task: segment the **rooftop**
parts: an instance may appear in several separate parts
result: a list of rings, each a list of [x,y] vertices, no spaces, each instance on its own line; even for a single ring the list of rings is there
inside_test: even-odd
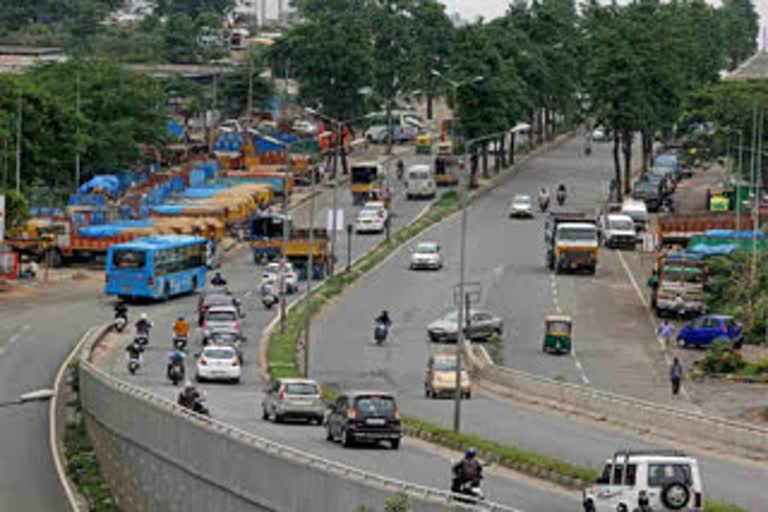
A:
[[[725,80],[753,80],[768,79],[768,51],[764,50],[761,50],[743,63],[736,69],[728,74],[725,78]]]

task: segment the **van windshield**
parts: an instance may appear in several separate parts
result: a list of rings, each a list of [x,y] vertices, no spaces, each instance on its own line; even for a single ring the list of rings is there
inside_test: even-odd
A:
[[[630,217],[636,222],[647,222],[648,218],[647,212],[643,210],[623,210],[622,213]]]
[[[609,225],[611,229],[616,230],[634,230],[634,225],[632,221],[627,219],[614,219],[609,221]]]
[[[360,396],[355,401],[355,408],[360,416],[364,417],[379,416],[389,417],[393,416],[396,408],[394,399],[392,397],[382,396]]]
[[[409,179],[414,180],[425,180],[429,179],[429,172],[425,171],[411,171],[409,174]]]
[[[562,228],[558,230],[558,238],[562,240],[583,241],[596,241],[597,237],[597,232],[593,229],[569,228]]]

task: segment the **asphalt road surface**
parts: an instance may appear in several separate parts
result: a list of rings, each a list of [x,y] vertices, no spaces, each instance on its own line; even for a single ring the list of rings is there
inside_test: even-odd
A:
[[[260,408],[263,384],[258,379],[258,340],[262,331],[274,317],[275,311],[267,312],[262,308],[256,289],[259,283],[259,274],[247,250],[243,249],[227,257],[223,270],[233,293],[241,298],[246,314],[243,325],[248,337],[241,383],[237,385],[206,383],[198,386],[207,393],[207,404],[217,418],[264,437],[312,452],[317,455],[394,478],[443,489],[449,485],[451,461],[447,455],[427,450],[419,443],[406,440],[399,451],[362,449],[346,450],[325,440],[325,429],[303,425],[274,425],[262,420]],[[130,382],[137,383],[173,400],[178,392],[165,377],[166,354],[170,351],[170,333],[174,319],[182,313],[189,319],[196,318],[196,295],[174,299],[168,303],[131,308],[131,315],[146,311],[156,326],[152,333],[150,345],[144,355],[145,364],[134,377],[129,374],[126,367],[127,360],[123,350],[130,338],[129,334],[122,335],[114,345],[108,361],[113,373]],[[490,500],[506,503],[525,510],[547,510],[553,512],[571,510],[579,504],[574,496],[536,484],[510,479],[508,472],[491,470],[483,486]],[[406,201],[400,184],[396,184],[395,229],[412,219],[429,204],[423,201]],[[384,235],[357,236],[353,240],[353,259],[367,251],[382,239]],[[345,218],[351,219],[356,209],[352,206],[348,188],[339,189],[339,206],[345,208]],[[317,207],[320,212],[329,205],[331,194],[327,193],[318,199]],[[305,225],[306,207],[293,215],[298,225]],[[199,345],[199,332],[194,332],[189,352],[193,355]],[[424,156],[410,156],[404,160],[407,165],[429,160]],[[346,254],[346,235],[338,238],[338,254]],[[193,372],[194,364],[190,359],[186,369]]]
[[[617,254],[603,249],[596,276],[574,275],[553,276],[544,267],[543,218],[539,213],[533,221],[507,219],[508,202],[516,192],[534,195],[542,185],[553,189],[563,181],[571,192],[563,210],[594,211],[611,172],[609,146],[598,145],[589,159],[581,155],[582,141],[576,140],[526,164],[514,178],[471,206],[469,213],[467,281],[481,283],[480,307],[496,312],[505,320],[505,333],[501,351],[504,365],[556,378],[585,383],[626,394],[667,401],[671,400],[663,361],[654,340],[652,327],[619,263]],[[366,279],[349,290],[314,324],[311,376],[344,389],[375,388],[397,391],[405,413],[451,427],[453,410],[451,401],[433,401],[423,398],[423,375],[429,353],[435,348],[427,341],[426,324],[453,308],[453,290],[458,278],[459,220],[458,216],[419,237],[442,244],[446,266],[439,272],[409,272],[407,250],[400,251]],[[476,395],[463,405],[463,430],[596,468],[618,448],[650,446],[640,439]],[[707,494],[721,500],[745,505],[754,510],[768,510],[768,497],[763,488],[768,479],[767,467],[700,456]],[[574,315],[575,354],[569,356],[552,356],[541,353],[544,315],[558,310]],[[390,340],[382,347],[370,343],[373,316],[384,307],[389,310],[394,322]],[[681,408],[691,405],[680,399]]]

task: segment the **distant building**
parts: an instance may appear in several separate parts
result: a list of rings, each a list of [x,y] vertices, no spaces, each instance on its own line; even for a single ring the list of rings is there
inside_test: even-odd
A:
[[[764,49],[759,51],[754,55],[745,61],[738,67],[723,78],[726,80],[763,80],[768,79],[768,50]]]
[[[46,62],[59,62],[67,60],[67,56],[62,48],[54,47],[39,47],[6,45],[0,45],[0,73],[22,73],[31,67],[38,64]]]

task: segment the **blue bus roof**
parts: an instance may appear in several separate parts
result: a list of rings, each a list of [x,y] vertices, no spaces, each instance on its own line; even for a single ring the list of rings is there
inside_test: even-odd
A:
[[[146,250],[170,248],[208,242],[207,238],[185,235],[163,235],[148,237],[138,238],[126,243],[112,245],[109,249],[142,249]]]

